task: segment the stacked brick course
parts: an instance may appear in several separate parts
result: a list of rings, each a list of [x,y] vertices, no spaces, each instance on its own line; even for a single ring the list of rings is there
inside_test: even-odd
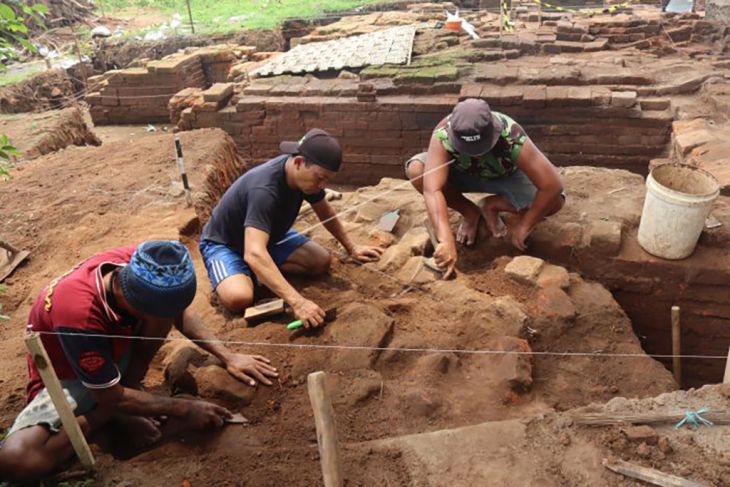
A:
[[[338,177],[339,183],[372,184],[384,177],[403,177],[403,161],[427,147],[434,126],[449,113],[460,97],[456,95],[424,96],[379,96],[376,102],[361,102],[349,97],[301,97],[283,96],[273,97],[245,96],[234,106],[228,106],[219,111],[206,111],[193,107],[184,110],[181,117],[191,128],[220,127],[232,135],[244,157],[256,164],[278,154],[280,141],[295,139],[314,127],[323,128],[339,138],[344,150],[346,164]],[[594,165],[630,169],[635,172],[646,173],[649,160],[664,154],[670,136],[672,117],[669,109],[644,110],[635,92],[613,92],[605,87],[555,87],[537,86],[489,88],[478,85],[465,85],[460,98],[479,97],[487,99],[495,110],[503,111],[517,120],[541,149],[558,165]],[[649,108],[664,106],[654,99]]]
[[[172,57],[174,58],[149,62],[146,67],[107,72],[99,90],[87,96],[86,101],[91,105],[90,112],[95,124],[169,122],[168,101],[174,94],[186,87],[203,87],[207,83],[200,59],[197,54]],[[94,83],[93,78],[89,83]]]
[[[251,53],[255,48],[243,46],[237,47],[234,52],[229,46],[205,48],[188,53],[172,55],[161,60],[148,62],[145,67],[110,71],[99,77],[89,79],[90,86],[99,88],[86,97],[94,124],[168,123],[170,119],[169,100],[178,92],[186,88],[205,88],[214,83],[226,81],[232,64],[239,60],[239,55]]]

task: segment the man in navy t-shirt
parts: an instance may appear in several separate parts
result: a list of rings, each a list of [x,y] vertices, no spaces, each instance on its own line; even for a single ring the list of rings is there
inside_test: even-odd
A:
[[[212,213],[202,232],[200,248],[213,288],[222,304],[229,310],[240,313],[253,303],[255,285],[260,282],[286,301],[305,326],[319,326],[324,321],[324,312],[320,307],[297,292],[283,276],[281,272],[315,275],[327,273],[332,258],[327,250],[292,229],[303,201],[307,201],[325,227],[343,246],[353,258],[362,261],[376,261],[383,251],[378,247],[355,245],[348,236],[325,197],[324,187],[336,174],[342,162],[342,151],[336,139],[323,130],[313,128],[298,142],[283,142],[280,146],[283,154],[245,173],[227,190]]]

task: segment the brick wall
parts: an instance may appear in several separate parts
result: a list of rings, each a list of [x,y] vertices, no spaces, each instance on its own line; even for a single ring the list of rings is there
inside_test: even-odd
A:
[[[189,54],[177,54],[158,61],[148,62],[145,67],[132,68],[110,71],[101,76],[89,79],[90,86],[99,88],[86,97],[94,124],[163,123],[170,123],[169,100],[178,92],[186,88],[204,88],[216,83],[226,81],[232,65],[242,56],[254,52],[256,48],[248,46],[237,46],[233,48],[225,46],[214,46],[196,50]]]
[[[228,106],[217,112],[188,108],[182,112],[182,119],[193,128],[220,127],[233,136],[244,158],[257,164],[277,155],[281,140],[295,140],[312,127],[323,128],[339,138],[344,150],[345,163],[337,182],[351,184],[374,184],[383,177],[403,177],[403,162],[412,155],[426,149],[434,126],[448,114],[459,98],[456,94],[437,96],[380,96],[376,102],[358,102],[355,98],[337,97],[267,97],[245,96],[234,106]],[[487,99],[495,110],[502,111],[521,123],[540,149],[557,165],[589,165],[628,169],[642,174],[646,173],[650,159],[664,154],[669,141],[672,117],[667,100],[652,100],[651,110],[642,110],[642,101],[635,94],[627,96],[604,87],[564,87],[523,86],[487,92],[470,93],[466,86],[461,97],[478,96]]]
[[[207,81],[198,55],[176,56],[171,59],[149,62],[146,67],[112,71],[105,73],[103,81],[90,79],[89,84],[99,83],[101,89],[88,95],[86,99],[90,106],[90,113],[95,124],[158,123],[169,122],[168,100],[176,93],[186,87],[204,87]]]

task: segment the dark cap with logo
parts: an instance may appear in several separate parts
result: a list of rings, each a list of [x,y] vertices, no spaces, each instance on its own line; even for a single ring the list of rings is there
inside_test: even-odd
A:
[[[502,121],[494,115],[486,101],[472,98],[460,102],[454,108],[450,116],[447,131],[450,140],[458,152],[471,156],[478,156],[489,152],[496,144],[499,139],[502,129]]]
[[[342,160],[342,150],[337,140],[327,132],[323,130],[315,128],[308,131],[304,137],[298,142],[288,141],[281,142],[280,149],[284,154],[301,155],[307,160],[324,168],[335,172],[339,170]]]

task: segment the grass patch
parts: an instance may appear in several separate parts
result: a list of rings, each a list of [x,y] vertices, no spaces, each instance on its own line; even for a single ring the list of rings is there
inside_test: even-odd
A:
[[[22,81],[31,77],[45,70],[46,68],[45,64],[41,63],[38,67],[32,67],[19,72],[15,72],[11,73],[7,72],[0,72],[0,86],[12,84]]]
[[[242,28],[251,29],[268,29],[278,25],[287,18],[303,18],[307,19],[320,17],[329,13],[346,11],[362,6],[388,2],[384,0],[252,0],[190,0],[191,9],[197,32],[218,32],[234,30]],[[188,12],[185,0],[100,0],[107,15],[116,16],[115,12],[130,8],[149,8],[151,12],[158,12],[171,17],[176,13],[180,14],[184,25],[188,22]],[[96,8],[99,10],[99,1]]]

